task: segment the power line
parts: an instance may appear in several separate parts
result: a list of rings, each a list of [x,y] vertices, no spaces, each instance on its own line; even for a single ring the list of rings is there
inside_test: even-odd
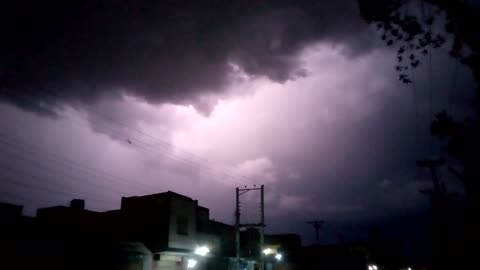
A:
[[[108,116],[106,116],[97,111],[98,110],[91,109],[92,112],[109,121],[121,126],[125,127],[130,130],[132,130],[141,135],[151,138],[160,143],[165,147],[170,146],[166,151],[173,149],[178,152],[189,153],[185,151],[180,149],[171,144],[171,143],[155,137],[138,129],[133,128],[114,119]],[[213,170],[210,164],[206,166],[196,161],[185,159],[180,158],[174,155],[170,155],[163,151],[158,152],[164,156],[175,161],[181,162],[190,167],[204,170],[206,169],[202,167],[208,167],[207,171],[213,171],[215,176],[219,170]],[[129,137],[125,139],[128,140],[130,145],[134,145],[138,148],[152,152],[152,148],[159,145],[157,144],[153,145],[145,142],[135,137],[130,135],[126,136],[122,134],[123,135],[117,136],[121,138],[125,137]],[[240,178],[227,173],[224,166],[222,175],[228,176],[227,179],[232,180],[237,180],[233,182],[244,184],[243,180],[244,181],[249,179],[242,177],[241,181]],[[24,95],[19,96],[19,93],[11,93],[13,94],[28,101],[28,102],[33,103],[33,101],[29,99]],[[143,147],[139,145],[131,143],[136,141],[144,145]],[[70,119],[68,119],[80,123],[84,125],[86,124],[75,119]],[[53,95],[61,98],[61,96],[50,91],[49,92]],[[117,132],[112,129],[107,127],[108,130],[113,131],[112,136]]]
[[[177,147],[167,142],[160,141],[160,145],[158,144],[153,145],[146,142],[133,136],[125,136],[130,140],[134,142],[138,142],[138,144],[129,142],[132,145],[145,151],[154,153],[153,148],[159,146],[165,148],[169,150],[174,149],[174,151]],[[185,160],[179,159],[172,155],[172,160],[178,161],[183,163],[189,166],[205,170],[205,168],[201,166],[198,162],[193,162],[189,160]],[[116,130],[111,128],[113,126],[109,123],[108,127],[106,127],[109,131],[113,131],[112,134],[113,135],[119,134]],[[230,175],[226,173],[223,173],[229,176],[230,180],[238,180],[238,178]],[[85,125],[84,123],[75,119],[69,119],[71,120]],[[115,119],[114,123],[119,123]],[[239,183],[243,183],[245,182],[236,181]],[[161,153],[165,155],[165,151]],[[249,180],[245,178],[241,180]],[[140,135],[145,135],[143,132]],[[125,126],[124,123],[120,125]],[[127,128],[131,129],[130,127],[126,126]],[[150,137],[156,139],[156,138],[152,136]],[[124,136],[118,136],[121,138]],[[185,151],[179,151],[185,153]],[[167,147],[170,146],[170,148]],[[41,150],[44,151],[44,149]],[[146,136],[141,136],[144,137]]]
[[[187,166],[196,170],[201,171],[205,173],[215,177],[222,176],[228,176],[226,179],[234,184],[238,184],[242,185],[246,182],[242,182],[235,177],[231,175],[224,172],[220,172],[220,173],[210,166],[203,166],[200,164],[198,164],[179,159],[174,159],[172,160],[180,162],[183,164]],[[153,154],[157,154],[159,153],[147,147],[142,147],[144,146],[137,145],[138,148],[146,152],[148,152]]]
[[[13,185],[20,186],[30,189],[42,190],[46,192],[60,194],[67,196],[73,196],[74,198],[81,194],[77,193],[74,193],[48,187],[44,186],[36,185],[29,183],[22,182],[11,178],[5,178],[1,179]],[[4,171],[10,171],[13,175],[22,177],[26,176],[32,179],[36,179],[43,182],[45,179],[25,172],[17,170],[11,167],[0,164],[0,168]],[[90,197],[91,200],[102,203],[112,203],[106,200],[93,197],[91,198],[92,194],[83,193],[83,195]]]
[[[128,129],[133,131],[138,134],[151,139],[157,142],[162,145],[167,146],[171,149],[175,149],[175,150],[191,156],[197,159],[202,160],[208,164],[211,162],[203,158],[194,153],[185,150],[180,148],[165,140],[157,137],[145,132],[142,130],[128,125],[114,118],[104,114],[101,112],[91,107],[90,106],[89,111],[90,111],[104,119],[105,119],[117,125],[122,126]],[[57,93],[47,89],[45,91],[58,98],[62,98],[62,96]],[[244,180],[249,180],[242,176],[239,178],[244,178]],[[230,169],[223,166],[221,166],[225,169]],[[154,145],[148,145],[151,147]],[[215,166],[219,166],[216,163]]]
[[[54,175],[58,175],[58,173],[62,174],[62,175],[67,177],[63,179],[69,180],[73,180],[76,179],[80,181],[70,181],[73,182],[77,182],[75,183],[84,182],[90,182],[90,184],[103,189],[110,190],[114,189],[122,195],[128,195],[127,193],[121,190],[108,186],[96,183],[88,180],[88,177],[82,177],[77,175],[71,174],[69,174],[62,170],[58,168],[53,167],[49,167],[48,165],[43,164],[39,161],[26,158],[16,153],[9,152],[9,157],[12,157],[12,155],[18,159],[23,160],[23,162],[27,162],[31,164],[33,164],[38,168],[42,168],[44,172],[45,171],[49,171],[54,173]],[[0,148],[0,152],[2,152],[6,153],[6,151],[5,150]]]
[[[15,176],[23,178],[27,177],[33,180],[40,181],[43,185],[46,181],[48,184],[48,182],[52,183],[49,179],[44,177],[40,177],[31,173],[26,172],[22,170],[19,170],[13,167],[0,163],[0,167],[3,168],[4,172],[7,171],[9,172]],[[20,181],[16,180],[18,183],[26,185],[31,185],[31,183],[27,183]],[[83,195],[87,195],[90,196],[91,194],[84,191],[82,191]],[[62,190],[61,192],[67,193],[71,195],[74,194]],[[103,200],[99,200],[105,202],[109,202],[111,201]],[[53,183],[53,184],[58,186],[58,183]],[[14,181],[15,180],[10,180],[10,182]],[[48,189],[48,187],[45,188]]]
[[[102,179],[107,179],[111,182],[132,184],[131,181],[126,180],[104,171],[99,171],[99,170],[78,162],[73,161],[68,158],[64,156],[61,156],[51,152],[46,149],[42,149],[36,146],[32,145],[24,146],[18,141],[10,137],[5,135],[0,132],[0,145],[3,145],[9,147],[18,153],[18,151],[28,153],[26,154],[41,156],[43,160],[47,159],[52,161],[56,164],[60,163],[70,168],[75,170],[84,172],[89,175],[98,177]],[[146,188],[154,188],[151,186],[146,186]],[[141,192],[148,192],[146,189]],[[140,188],[137,184],[136,189]],[[89,180],[89,177],[84,178]]]
[[[30,185],[26,183],[18,182],[11,178],[2,177],[1,180],[10,184],[18,187],[22,187],[31,192],[31,191],[42,192],[42,193],[62,195],[67,197],[70,199],[78,198],[79,194],[77,194],[56,189],[47,187],[34,185]],[[96,198],[88,197],[87,200],[93,201],[97,203],[96,207],[104,211],[111,209],[104,207],[98,207],[98,203],[105,206],[105,201]],[[54,200],[45,200],[36,196],[34,200],[31,196],[30,202],[33,202],[39,200],[50,203],[54,203]],[[10,195],[14,194],[17,195],[19,194],[17,193],[5,192],[1,192]],[[30,197],[23,197],[24,199]],[[6,169],[2,166],[0,166],[4,169]],[[18,195],[17,197],[19,197],[22,195]],[[109,203],[111,202],[106,202]]]
[[[55,201],[51,199],[46,199],[42,197],[36,198],[34,199],[31,197],[24,196],[17,193],[15,193],[3,190],[0,190],[0,197],[2,197],[2,201],[5,202],[17,203],[21,202],[23,203],[27,202],[34,203],[41,202],[47,205],[55,204],[57,205],[60,203],[57,201]],[[4,198],[12,198],[15,200],[7,200]],[[5,179],[2,176],[1,180]],[[62,204],[60,204],[64,206],[66,205]]]

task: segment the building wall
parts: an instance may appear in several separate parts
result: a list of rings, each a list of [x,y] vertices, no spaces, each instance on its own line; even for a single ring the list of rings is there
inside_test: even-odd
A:
[[[185,196],[171,192],[138,197],[122,198],[122,211],[127,218],[126,222],[129,223],[128,229],[142,233],[142,237],[138,239],[146,242],[147,246],[155,253],[166,250],[177,249],[193,251],[197,245],[202,245],[207,243],[213,243],[211,234],[208,233],[209,215],[207,208],[199,207],[197,202]],[[165,233],[165,237],[161,236]],[[162,240],[165,244],[161,244]]]
[[[171,248],[182,249],[186,249],[193,250],[197,244],[196,212],[196,202],[187,200],[182,198],[178,198],[175,196],[170,196],[170,207],[169,230],[168,247]],[[187,226],[185,231],[181,233],[183,226]],[[182,218],[187,223],[181,224]]]
[[[152,266],[151,270],[186,270],[187,266],[186,262],[187,258],[180,256],[182,255],[174,254],[155,254]],[[201,270],[196,267],[195,269],[197,270]]]
[[[149,195],[150,196],[122,198],[122,204],[121,208],[122,214],[122,220],[121,222],[124,226],[122,235],[127,238],[126,240],[140,241],[144,242],[149,249],[153,252],[157,252],[168,247],[169,222],[169,201],[167,197],[163,196]]]
[[[153,258],[152,254],[146,247],[143,243],[133,242],[125,242],[119,244],[119,249],[116,257],[116,261],[114,269],[121,270],[151,270]]]
[[[227,257],[235,257],[236,255],[235,228],[231,225],[228,225],[223,223],[212,220],[210,220],[208,225],[209,229],[209,233],[214,240],[214,246],[216,249],[212,251],[218,255],[216,256]]]

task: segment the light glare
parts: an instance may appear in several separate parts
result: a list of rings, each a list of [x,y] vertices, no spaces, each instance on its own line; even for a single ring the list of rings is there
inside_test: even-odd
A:
[[[206,246],[202,246],[197,248],[196,248],[194,252],[197,255],[202,256],[206,256],[210,251],[208,247]]]
[[[270,248],[267,248],[263,250],[263,253],[266,255],[272,254],[273,252],[274,251]]]
[[[275,257],[279,262],[281,260],[283,256],[281,256],[283,255],[279,253],[275,255]]]
[[[194,268],[196,266],[197,262],[195,259],[188,259],[187,264],[187,268]]]

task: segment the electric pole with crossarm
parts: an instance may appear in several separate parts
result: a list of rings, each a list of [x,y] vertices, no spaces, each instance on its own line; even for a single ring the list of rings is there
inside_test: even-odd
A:
[[[264,229],[265,225],[264,208],[264,184],[258,189],[254,184],[254,188],[247,188],[247,186],[244,188],[236,188],[236,203],[235,220],[236,242],[236,251],[237,267],[239,266],[240,256],[240,228],[258,228],[260,233],[259,246],[260,246],[259,253],[260,269],[263,270],[264,268],[263,245],[264,247]],[[240,196],[250,191],[260,191],[260,217],[258,223],[253,223],[241,224],[240,216]]]

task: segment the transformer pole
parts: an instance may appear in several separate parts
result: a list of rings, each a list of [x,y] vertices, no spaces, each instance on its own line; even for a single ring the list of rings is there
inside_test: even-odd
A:
[[[255,184],[253,188],[248,188],[246,185],[245,188],[236,188],[236,205],[235,216],[236,246],[236,255],[237,263],[239,266],[240,258],[240,228],[257,228],[259,233],[259,251],[257,264],[258,263],[260,267],[260,270],[264,270],[264,256],[263,252],[264,242],[265,213],[264,204],[264,185],[257,188]],[[252,223],[242,224],[240,218],[240,196],[250,191],[260,191],[260,218],[259,222]]]
[[[235,231],[236,237],[235,235],[236,243],[236,268],[239,269],[240,261],[239,263],[240,257],[240,210],[239,193],[239,189],[237,186],[236,191],[236,201],[235,220]]]
[[[264,185],[262,185],[261,188],[261,219],[260,238],[260,250],[259,248],[260,254],[260,269],[263,270],[265,269],[264,262],[264,256],[263,252],[264,244],[264,233],[265,223],[265,219],[264,212],[265,214],[264,207]]]

